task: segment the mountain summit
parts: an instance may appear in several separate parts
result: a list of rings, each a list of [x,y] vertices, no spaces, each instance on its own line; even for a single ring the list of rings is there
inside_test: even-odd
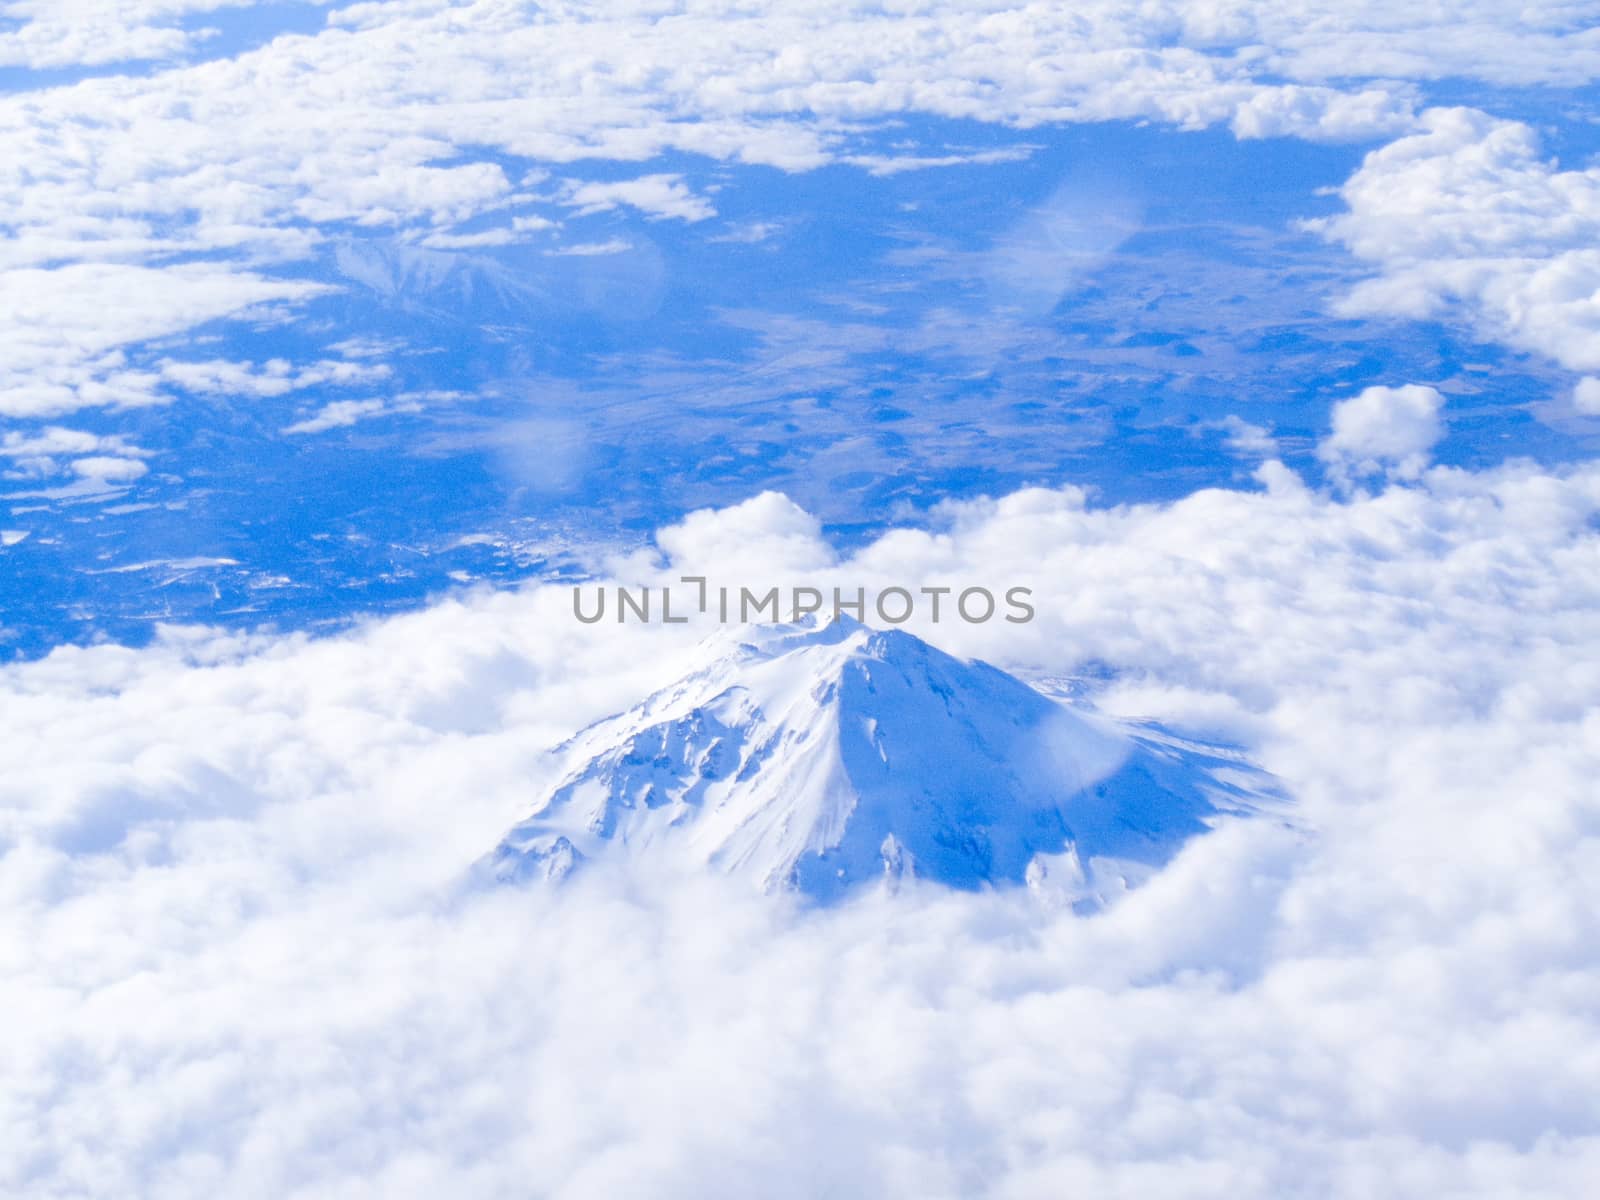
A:
[[[624,713],[596,723],[560,748],[566,773],[528,818],[514,827],[482,864],[496,879],[560,878],[590,857],[626,853],[671,855],[750,878],[764,889],[794,888],[824,903],[870,881],[914,875],[957,888],[1050,881],[1079,901],[1095,902],[1160,865],[1221,812],[1252,807],[1247,766],[1224,751],[1191,745],[1144,726],[1129,727],[1049,696],[988,664],[959,660],[902,631],[879,631],[847,619],[748,629],[706,643],[706,665]]]

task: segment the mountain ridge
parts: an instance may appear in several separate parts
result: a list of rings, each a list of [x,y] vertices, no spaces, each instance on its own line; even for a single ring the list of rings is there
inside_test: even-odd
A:
[[[1271,792],[1228,777],[1251,774],[1241,758],[1111,720],[1081,705],[1052,698],[987,663],[961,661],[902,630],[875,630],[847,617],[825,624],[809,621],[714,636],[703,645],[703,665],[627,710],[588,726],[555,751],[565,765],[557,784],[483,861],[480,868],[497,881],[560,880],[593,857],[670,854],[690,864],[748,877],[762,890],[793,889],[826,904],[872,882],[913,876],[964,890],[1055,881],[1092,903],[1103,899],[1099,876],[1129,887],[1226,813],[1251,811]]]

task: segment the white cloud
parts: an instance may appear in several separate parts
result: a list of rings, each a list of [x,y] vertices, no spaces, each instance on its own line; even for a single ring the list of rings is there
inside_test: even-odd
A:
[[[398,397],[391,399],[348,400],[329,402],[309,417],[284,428],[286,434],[315,434],[333,429],[352,426],[360,421],[380,416],[419,412],[423,407],[413,399]]]
[[[32,435],[14,431],[0,437],[0,459],[10,459],[9,468],[0,473],[0,478],[31,480],[50,479],[66,473],[75,474],[80,480],[96,488],[133,481],[147,473],[146,465],[139,460],[150,456],[149,452],[130,444],[120,435],[103,436],[51,425]]]
[[[611,238],[600,242],[592,242],[576,243],[553,247],[544,251],[547,256],[563,256],[586,257],[606,256],[627,252],[633,248],[633,243],[626,238]]]
[[[624,181],[568,183],[564,201],[577,209],[580,216],[611,210],[621,205],[633,208],[654,219],[672,218],[695,222],[715,216],[715,210],[708,200],[693,193],[679,175],[655,174]]]
[[[1591,416],[1600,415],[1600,378],[1585,377],[1575,385],[1572,396],[1573,406],[1578,413]]]
[[[141,453],[130,449],[120,436],[107,437],[52,425],[31,436],[17,431],[7,432],[0,440],[0,457],[19,459],[60,455],[84,454],[113,448],[122,453]]]
[[[304,261],[332,234],[377,227],[439,246],[497,244],[535,226],[458,232],[461,225],[525,200],[508,174],[539,181],[547,164],[597,159],[641,161],[672,151],[798,170],[849,160],[881,172],[961,157],[909,147],[887,156],[860,136],[876,122],[914,113],[1027,128],[1060,121],[1153,120],[1188,129],[1227,124],[1240,136],[1378,138],[1415,128],[1408,79],[1433,75],[1418,51],[1439,49],[1450,72],[1500,82],[1580,82],[1593,76],[1592,4],[1565,5],[1531,16],[1464,0],[1405,15],[1362,1],[1308,18],[1296,4],[978,5],[945,0],[911,9],[869,10],[838,0],[796,11],[776,5],[699,6],[665,15],[652,0],[620,0],[578,7],[427,1],[342,8],[318,34],[283,36],[235,57],[0,97],[0,202],[11,234],[0,242],[1,289],[80,291],[72,272],[149,270],[178,256],[219,255],[227,261],[161,272],[211,272],[213,289],[263,285],[262,264]],[[22,23],[0,41],[12,61],[43,65],[189,53],[192,38],[179,25],[222,0],[122,0],[54,6],[14,0],[7,12]],[[12,415],[152,400],[149,380],[115,362],[74,360],[70,369],[34,371],[31,385],[0,379],[0,411]],[[708,219],[714,207],[675,175],[651,174],[617,184],[575,184],[570,200],[591,211],[623,203],[660,218]],[[156,291],[148,310],[169,334],[238,309],[203,315]],[[1327,46],[1372,47],[1381,42],[1392,50],[1337,59],[1370,64],[1361,83],[1330,69]],[[149,337],[129,321],[99,311],[106,351]],[[977,151],[975,160],[1009,157],[1025,146]],[[304,298],[311,284],[278,281],[281,293]],[[0,304],[0,335],[19,329]]]
[[[966,150],[934,155],[922,154],[871,154],[842,156],[841,161],[862,167],[875,176],[890,176],[911,171],[958,166],[987,165],[1025,160],[1038,150],[1039,146],[1024,145],[984,151]]]
[[[718,243],[756,245],[766,241],[783,228],[782,224],[777,222],[747,222],[728,227],[724,233],[707,238],[707,241],[714,244]]]
[[[1278,450],[1277,443],[1268,428],[1248,422],[1231,413],[1220,422],[1220,427],[1226,431],[1225,446],[1231,453],[1244,457],[1266,458],[1276,456]]]
[[[404,349],[405,344],[398,340],[361,336],[355,336],[332,344],[328,348],[347,359],[364,359],[384,357],[398,352]]]
[[[431,233],[418,239],[421,245],[434,249],[456,250],[509,245],[515,244],[523,240],[514,228],[501,227],[469,233],[451,233],[441,232]]]
[[[0,999],[7,1090],[0,1183],[10,1194],[295,1195],[900,1194],[1001,1197],[1067,1193],[1264,1197],[1315,1194],[1579,1195],[1600,1166],[1592,1099],[1599,857],[1591,784],[1600,768],[1600,472],[1430,470],[1419,483],[1335,502],[1274,469],[1268,493],[1202,492],[1175,503],[1089,511],[1075,492],[1036,491],[947,509],[937,531],[900,530],[838,562],[805,514],[770,496],[665,534],[671,575],[709,562],[776,575],[782,564],[740,558],[786,537],[789,569],[822,579],[1023,578],[1037,587],[1035,625],[921,628],[954,650],[1052,673],[1111,669],[1102,704],[1238,734],[1293,789],[1308,837],[1255,821],[1200,839],[1163,875],[1096,919],[1051,912],[1018,898],[903,894],[813,914],[727,886],[600,873],[562,895],[456,896],[453,883],[534,793],[544,746],[682,672],[695,631],[577,626],[566,588],[474,594],[330,640],[170,630],[149,649],[70,648],[0,673],[8,762],[0,778]]]
[[[420,244],[435,249],[457,250],[518,244],[522,240],[514,229],[500,228],[473,233],[461,234],[438,233],[428,235],[420,240]]]
[[[1352,315],[1390,314],[1415,318],[1460,311],[1490,338],[1538,352],[1576,370],[1600,369],[1600,178],[1600,168],[1562,170],[1542,154],[1537,134],[1526,124],[1493,118],[1474,109],[1431,109],[1422,116],[1422,130],[1369,154],[1359,171],[1340,189],[1349,212],[1310,224],[1377,268],[1378,275],[1358,285],[1339,307]]]
[[[1406,385],[1398,387],[1370,386],[1357,395],[1333,405],[1331,433],[1318,445],[1318,457],[1328,464],[1337,478],[1343,479],[1387,470],[1400,478],[1415,478],[1428,466],[1429,451],[1444,433],[1438,414],[1445,398],[1434,388],[1420,385]]]
[[[822,540],[820,522],[780,493],[766,492],[742,503],[723,509],[704,509],[691,513],[678,524],[658,531],[656,542],[669,557],[687,569],[729,572],[757,572],[768,569],[788,572],[827,568],[835,559]]]
[[[1510,10],[1489,0],[1458,0],[1404,11],[1369,0],[1342,0],[1311,13],[1291,3],[1245,3],[1240,0],[1173,0],[1131,12],[1106,3],[1080,5],[1084,20],[1073,26],[1044,6],[944,3],[908,11],[862,12],[841,4],[825,5],[811,26],[788,20],[776,4],[714,7],[673,13],[666,31],[702,51],[733,55],[763,41],[785,50],[778,32],[791,34],[786,53],[772,68],[774,82],[794,86],[810,75],[838,84],[862,80],[848,72],[887,40],[896,42],[908,64],[919,64],[931,49],[966,50],[973,33],[998,39],[1033,31],[1046,51],[1058,49],[1064,33],[1086,48],[1151,50],[1178,46],[1205,54],[1221,70],[1231,53],[1257,72],[1302,83],[1342,82],[1353,76],[1395,79],[1478,78],[1501,84],[1581,85],[1600,74],[1600,42],[1594,35],[1596,5],[1586,0],[1541,5],[1537,10]],[[0,35],[0,62],[41,67],[180,57],[205,48],[205,38],[179,28],[179,20],[241,4],[244,0],[9,0],[3,10],[19,27]],[[646,1],[584,5],[582,10],[545,6],[545,21],[558,29],[548,34],[590,54],[632,50],[632,62],[617,53],[622,88],[678,83],[660,76],[654,25],[662,10]],[[335,12],[330,20],[345,29],[373,33],[397,22],[438,22],[441,0],[417,0],[408,3],[356,4]],[[488,28],[504,35],[518,33],[516,7],[458,4],[456,28]],[[586,23],[599,33],[588,45],[578,36]],[[735,86],[750,87],[755,72],[748,70]],[[981,99],[982,89],[968,88],[967,97]]]
[[[177,26],[182,18],[248,4],[250,0],[12,0],[0,7],[0,14],[19,25],[0,33],[0,65],[38,69],[76,65],[92,66],[136,60],[168,60],[188,54],[202,38]]]
[[[328,290],[313,283],[273,279],[221,265],[197,264],[156,268],[104,263],[79,263],[53,269],[0,271],[0,328],[8,351],[0,366],[0,416],[41,417],[90,406],[129,406],[163,402],[158,373],[128,367],[120,349],[128,344],[179,333],[204,322],[238,315],[263,302],[304,300]]]
[[[91,456],[73,460],[71,466],[74,473],[84,480],[97,486],[110,487],[129,483],[140,478],[148,472],[148,467],[138,460],[111,456]]]
[[[1354,74],[1380,78],[1431,80],[1468,77],[1505,85],[1543,84],[1578,87],[1600,76],[1600,38],[1596,32],[1600,8],[1590,0],[1567,0],[1514,9],[1492,0],[1454,0],[1439,5],[1397,6],[1374,0],[1346,0],[1313,8],[1289,3],[1253,3],[1248,0],[1211,1],[1173,6],[1184,14],[1185,43],[1258,47],[1259,64],[1302,82],[1344,81]]]
[[[259,397],[274,397],[313,387],[344,387],[370,385],[388,378],[392,370],[386,365],[326,359],[298,367],[284,359],[272,359],[259,366],[249,363],[224,360],[185,361],[167,359],[159,365],[161,378],[169,384],[195,393]]]
[[[867,14],[843,4],[813,12],[702,9],[659,21],[651,5],[620,4],[533,13],[503,4],[362,5],[332,15],[336,25],[315,37],[285,37],[233,59],[135,77],[107,78],[0,100],[0,161],[28,166],[0,172],[0,196],[15,231],[3,259],[19,267],[87,258],[129,260],[186,249],[282,258],[308,254],[331,224],[451,226],[509,201],[512,184],[485,150],[536,160],[647,159],[669,149],[803,170],[853,152],[840,124],[912,112],[1023,125],[1057,121],[1151,118],[1191,127],[1236,120],[1242,132],[1375,135],[1406,127],[1409,102],[1382,88],[1357,92],[1251,81],[1244,60],[1171,45],[1171,21],[1147,21],[1110,6],[1093,19],[1048,9],[985,12],[954,3],[915,14]],[[707,215],[709,203],[669,175],[648,175],[592,202],[627,202],[690,219]],[[1289,96],[1268,129],[1254,112],[1275,96]],[[336,77],[339,87],[306,86]]]

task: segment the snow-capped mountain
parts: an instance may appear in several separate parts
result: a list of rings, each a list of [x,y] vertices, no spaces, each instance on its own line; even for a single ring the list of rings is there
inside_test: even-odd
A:
[[[630,710],[591,726],[562,747],[562,780],[481,864],[495,879],[561,878],[589,858],[630,853],[672,857],[749,877],[764,889],[792,887],[825,902],[864,882],[913,875],[962,889],[1025,882],[1062,889],[1075,901],[1101,899],[1161,864],[1220,812],[1249,809],[1261,793],[1246,763],[1215,748],[1197,747],[1143,726],[1128,726],[1056,699],[985,663],[960,661],[901,631],[876,631],[847,618],[833,623],[760,627],[707,642],[706,665]]]

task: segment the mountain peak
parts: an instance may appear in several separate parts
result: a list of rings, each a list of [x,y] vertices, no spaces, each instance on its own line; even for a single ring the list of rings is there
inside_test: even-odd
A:
[[[876,880],[916,876],[965,890],[1067,877],[1092,894],[1108,880],[1117,888],[1161,864],[1223,811],[1250,808],[1252,792],[1229,781],[1242,766],[1235,756],[1111,721],[1081,706],[1066,704],[985,663],[962,661],[901,630],[878,630],[844,616],[715,635],[702,647],[703,666],[629,710],[583,730],[562,748],[562,779],[490,854],[485,866],[496,879],[559,878],[594,856],[671,855],[827,902]]]
[[[807,615],[792,622],[742,626],[712,635],[705,644],[713,653],[718,645],[730,645],[747,654],[767,659],[807,647],[839,645],[853,639],[864,642],[877,631],[844,613],[840,613],[826,620],[816,615]]]

